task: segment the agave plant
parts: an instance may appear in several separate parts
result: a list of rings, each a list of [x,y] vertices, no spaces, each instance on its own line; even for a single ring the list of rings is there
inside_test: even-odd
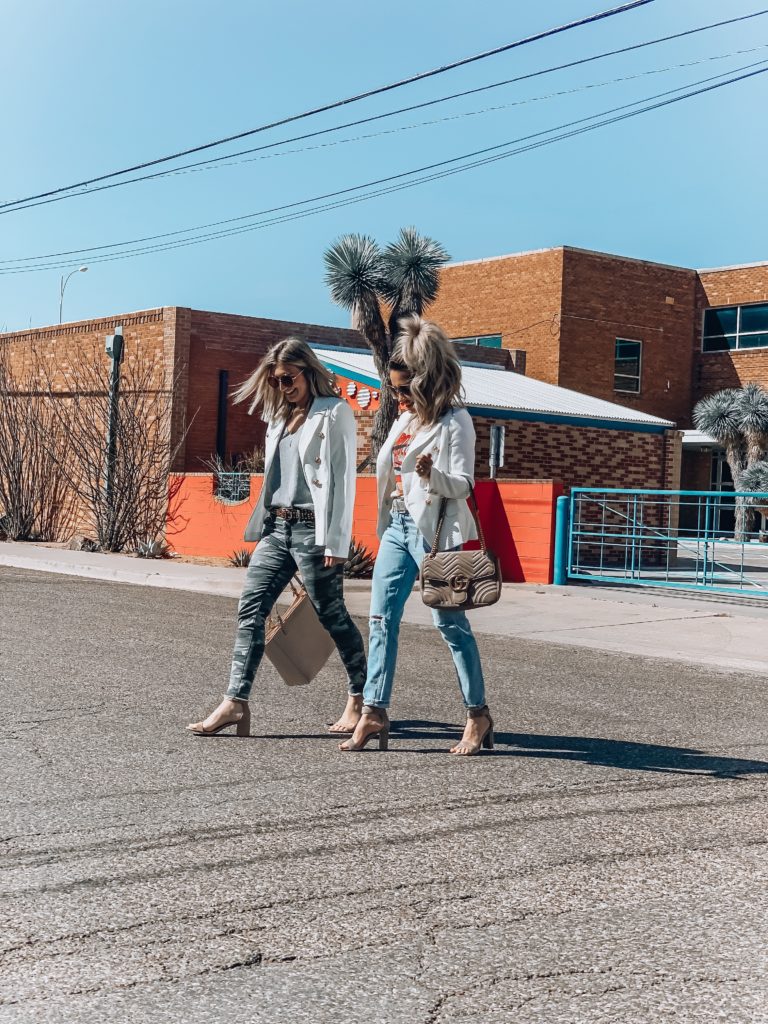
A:
[[[233,551],[229,558],[229,564],[235,567],[242,568],[248,566],[253,552],[246,548],[241,548]]]
[[[353,538],[350,548],[349,556],[343,567],[343,575],[347,578],[355,578],[366,579],[372,576],[375,558],[371,551],[365,547],[365,545]]]
[[[157,559],[170,557],[170,550],[168,544],[161,538],[154,538],[147,537],[136,545],[135,553],[136,557],[142,558]]]
[[[350,312],[352,327],[361,333],[371,350],[376,368],[382,384],[379,407],[375,415],[371,439],[373,460],[387,435],[397,413],[397,404],[393,392],[387,387],[388,365],[399,319],[410,313],[422,313],[425,307],[436,298],[439,288],[439,269],[450,259],[446,251],[436,240],[420,235],[414,227],[401,229],[398,239],[382,251],[374,239],[367,235],[347,234],[337,240],[324,254],[326,271],[325,278],[334,301]],[[386,323],[382,309],[385,304],[390,308]]]

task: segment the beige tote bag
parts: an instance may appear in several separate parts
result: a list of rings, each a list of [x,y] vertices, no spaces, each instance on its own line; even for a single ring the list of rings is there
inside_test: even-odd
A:
[[[324,667],[335,647],[332,638],[322,625],[303,585],[297,584],[292,580],[290,585],[293,593],[293,600],[286,609],[279,611],[275,609],[268,620],[265,641],[265,653],[287,685],[301,685],[310,683]]]

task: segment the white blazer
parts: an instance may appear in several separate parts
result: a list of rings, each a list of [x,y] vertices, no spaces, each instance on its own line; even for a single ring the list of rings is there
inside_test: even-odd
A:
[[[356,426],[353,412],[346,402],[336,397],[315,397],[300,432],[298,444],[300,462],[313,500],[316,543],[324,548],[325,555],[347,558],[350,548],[356,481]],[[269,475],[283,429],[283,421],[268,422],[265,444],[264,482],[258,501],[245,530],[244,539],[248,541],[260,541],[266,514],[265,499]]]
[[[453,548],[477,537],[476,526],[466,500],[474,483],[475,431],[470,414],[463,408],[450,409],[435,425],[420,430],[413,439],[403,459],[401,473],[404,504],[430,546],[434,540],[442,497],[448,498],[445,521],[439,543],[440,549]],[[394,424],[377,457],[377,486],[379,513],[377,531],[380,538],[389,524],[395,478],[392,460],[392,449],[398,437],[415,419],[414,414],[408,412],[401,415]],[[423,454],[431,454],[433,462],[429,479],[422,479],[415,471],[416,459]]]

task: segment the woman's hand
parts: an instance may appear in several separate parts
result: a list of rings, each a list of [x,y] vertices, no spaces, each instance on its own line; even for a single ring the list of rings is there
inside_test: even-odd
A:
[[[323,564],[325,568],[329,568],[338,565],[343,564],[348,560],[344,557],[328,556],[324,556]]]
[[[429,454],[425,454],[418,457],[415,464],[415,472],[421,477],[427,479],[430,477],[432,465],[432,456]]]

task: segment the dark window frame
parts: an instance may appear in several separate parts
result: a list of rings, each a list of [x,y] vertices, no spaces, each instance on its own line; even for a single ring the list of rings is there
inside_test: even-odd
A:
[[[613,389],[616,393],[637,395],[641,394],[642,388],[643,354],[643,343],[642,339],[636,339],[621,337],[616,337],[614,347],[614,362]],[[638,346],[638,370],[637,375],[617,372],[618,351],[618,344],[623,343],[633,344]],[[637,380],[637,388],[617,387],[617,377],[634,380]]]
[[[713,354],[734,351],[747,351],[768,348],[768,323],[765,328],[745,331],[741,330],[742,310],[757,307],[765,307],[768,311],[768,303],[764,300],[750,303],[733,304],[726,306],[713,306],[705,308],[702,312],[701,329],[701,350],[703,354]],[[707,312],[730,310],[736,310],[736,323],[734,331],[706,334]],[[725,343],[716,347],[707,347],[707,341],[714,342],[721,341]],[[749,339],[761,339],[766,339],[763,343],[749,343]]]
[[[484,347],[498,349],[503,348],[503,337],[501,333],[496,332],[491,334],[479,335],[448,339],[455,344],[462,344],[477,347]],[[490,339],[498,339],[498,344],[489,345],[482,343]]]

